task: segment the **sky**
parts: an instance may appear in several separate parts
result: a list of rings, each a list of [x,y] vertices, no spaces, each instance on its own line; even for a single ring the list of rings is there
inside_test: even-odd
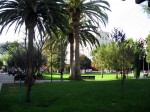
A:
[[[150,17],[149,19],[146,13],[144,13],[144,12],[141,5],[135,4],[135,0],[128,0],[124,1],[120,0],[109,0],[107,1],[111,4],[110,5],[111,12],[108,12],[109,20],[109,21],[106,27],[102,27],[102,30],[111,33],[113,31],[114,27],[122,29],[125,33],[127,38],[134,38],[132,39],[137,40],[141,38],[146,38],[147,36],[150,32]],[[12,27],[8,32],[9,33],[4,32],[0,37],[0,44],[1,42],[12,41],[17,40],[22,41],[25,36],[21,34],[20,35],[16,34],[15,35]]]
[[[150,17],[149,19],[147,13],[145,13],[143,9],[141,4],[135,4],[135,0],[128,0],[124,1],[120,0],[109,0],[107,1],[111,4],[110,5],[111,12],[108,12],[109,21],[106,27],[107,28],[102,28],[102,30],[106,31],[111,33],[113,31],[114,27],[122,29],[125,33],[127,38],[134,38],[132,39],[137,40],[141,38],[145,39],[150,32]],[[146,2],[145,3],[146,5]]]

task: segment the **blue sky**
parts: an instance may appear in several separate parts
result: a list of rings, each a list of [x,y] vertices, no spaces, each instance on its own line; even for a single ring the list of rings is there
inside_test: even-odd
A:
[[[135,0],[128,0],[124,1],[120,0],[108,0],[108,1],[110,4],[111,12],[108,12],[109,20],[109,22],[106,28],[102,28],[102,30],[107,31],[111,33],[113,31],[114,27],[120,28],[121,29],[126,33],[126,37],[129,38],[133,38],[134,40],[138,40],[140,38],[146,38],[147,36],[150,32],[150,17],[149,19],[146,13],[144,13],[144,11],[141,5],[135,4]]]

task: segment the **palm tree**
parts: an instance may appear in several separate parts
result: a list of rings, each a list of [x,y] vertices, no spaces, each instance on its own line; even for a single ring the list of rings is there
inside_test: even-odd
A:
[[[98,38],[95,37],[95,35],[100,36],[100,35],[97,31],[97,27],[87,24],[80,24],[83,25],[78,28],[80,28],[80,32],[79,35],[80,40],[79,42],[81,46],[85,46],[90,45],[92,49],[92,46],[98,46],[99,44]],[[70,74],[70,78],[74,80],[75,76],[74,71],[74,60],[73,62],[74,54],[74,42],[73,33],[70,33],[69,36],[69,40],[68,38],[70,45],[70,68],[71,70]]]
[[[0,1],[0,21],[1,29],[0,33],[2,33],[3,29],[8,28],[8,29],[14,24],[16,24],[15,28],[15,32],[18,31],[25,25],[25,29],[27,33],[28,39],[28,71],[27,75],[28,83],[26,98],[26,102],[30,102],[30,95],[32,82],[33,72],[33,42],[35,35],[34,29],[37,28],[40,33],[43,34],[42,32],[45,30],[48,32],[52,31],[55,32],[57,27],[58,27],[63,30],[64,25],[62,25],[66,20],[64,16],[66,13],[63,9],[63,1],[61,0],[49,0],[51,1],[45,0],[4,0]]]
[[[81,78],[80,70],[80,66],[79,49],[79,44],[80,40],[79,36],[80,32],[80,22],[83,21],[87,21],[94,25],[95,25],[99,26],[99,22],[102,22],[105,26],[108,19],[107,14],[106,15],[105,10],[110,10],[109,7],[109,3],[105,1],[101,0],[92,0],[88,2],[85,0],[69,0],[68,5],[68,9],[72,22],[73,36],[75,49],[75,75],[74,79],[80,80]]]

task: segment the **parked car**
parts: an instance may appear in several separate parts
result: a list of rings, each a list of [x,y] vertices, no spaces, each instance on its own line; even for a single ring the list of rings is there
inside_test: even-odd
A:
[[[17,69],[9,69],[8,72],[9,76],[10,75],[16,76],[14,75],[17,74]]]

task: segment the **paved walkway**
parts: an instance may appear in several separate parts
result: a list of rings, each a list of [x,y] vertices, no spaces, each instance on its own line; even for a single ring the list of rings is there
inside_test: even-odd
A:
[[[12,76],[10,76],[6,73],[0,73],[0,92],[1,90],[2,84],[5,83],[13,83],[14,81],[14,77]]]
[[[14,76],[10,75],[10,76],[6,73],[0,73],[0,92],[1,90],[2,84],[5,83],[14,83]],[[42,83],[47,82],[51,82],[51,80],[36,80],[35,83]],[[61,80],[52,80],[52,82],[61,82]],[[20,83],[20,81],[15,81],[15,83]],[[63,80],[63,82],[70,81],[68,80]]]
[[[14,83],[14,76],[10,75],[10,76],[6,73],[0,73],[0,83]]]

